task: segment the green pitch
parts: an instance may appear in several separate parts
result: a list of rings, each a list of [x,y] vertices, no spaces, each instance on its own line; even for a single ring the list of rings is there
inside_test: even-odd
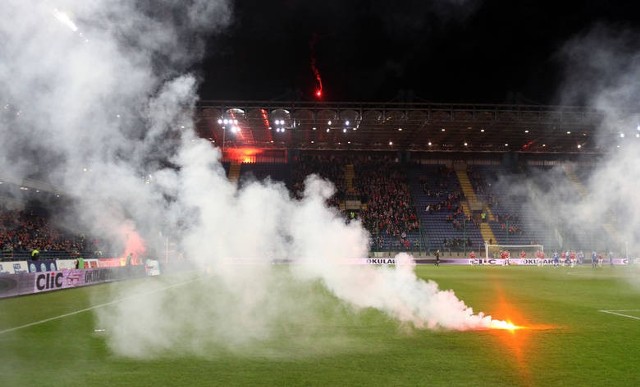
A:
[[[284,330],[274,337],[235,352],[211,348],[196,356],[166,352],[144,361],[115,356],[106,345],[106,333],[97,331],[93,308],[105,308],[113,301],[111,289],[135,286],[139,281],[96,286],[4,300],[0,300],[0,386],[212,386],[216,385],[367,386],[640,386],[640,270],[623,267],[610,268],[488,267],[419,266],[416,270],[420,277],[437,281],[442,289],[453,289],[458,297],[475,309],[529,328],[515,331],[483,331],[461,332],[417,330],[399,324],[376,310],[354,310],[338,301],[315,283],[299,291],[300,297],[312,297],[321,307],[325,317],[313,322],[313,330],[300,326]],[[185,280],[176,277],[143,279],[161,284]],[[165,291],[180,292],[182,286],[197,287],[199,279]]]

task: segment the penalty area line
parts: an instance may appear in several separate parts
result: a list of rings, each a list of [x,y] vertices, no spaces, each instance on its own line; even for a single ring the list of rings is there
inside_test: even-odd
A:
[[[86,308],[56,316],[14,327],[3,330],[0,330],[0,335],[16,331],[22,329],[38,325],[52,321],[75,315],[82,313],[114,304],[131,299],[163,291],[190,283],[200,279],[202,277],[197,277],[197,278],[175,284],[136,295],[118,299],[105,303],[96,305]]]
[[[626,314],[619,312],[635,312],[640,311],[640,309],[632,309],[630,310],[599,310],[600,312],[615,315],[629,318],[637,320],[640,320],[640,317]]]

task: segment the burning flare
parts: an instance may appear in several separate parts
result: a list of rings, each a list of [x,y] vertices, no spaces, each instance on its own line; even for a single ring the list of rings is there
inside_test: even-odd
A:
[[[509,321],[496,320],[492,320],[489,327],[491,329],[497,329],[513,331],[521,329],[524,329],[524,327],[516,325]]]

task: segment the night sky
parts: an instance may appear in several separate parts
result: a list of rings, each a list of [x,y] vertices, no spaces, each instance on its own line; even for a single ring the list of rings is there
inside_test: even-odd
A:
[[[204,80],[200,92],[201,99],[248,100],[314,100],[314,92],[318,85],[312,67],[313,60],[322,80],[324,99],[328,101],[506,103],[553,104],[558,102],[558,90],[569,70],[560,52],[567,42],[596,28],[604,28],[640,34],[640,6],[631,1],[622,1],[446,0],[429,1],[337,0],[320,1],[304,0],[238,0],[233,3],[234,13],[232,24],[211,38],[208,45],[207,56],[200,68]]]

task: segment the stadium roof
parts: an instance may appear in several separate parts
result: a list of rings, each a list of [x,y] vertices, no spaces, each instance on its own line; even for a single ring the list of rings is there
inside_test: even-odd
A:
[[[197,129],[200,136],[208,139],[221,148],[252,147],[268,149],[369,150],[388,150],[472,152],[503,152],[512,151],[544,153],[569,153],[600,152],[597,146],[595,132],[604,117],[597,111],[580,107],[525,105],[412,103],[354,103],[247,101],[201,101],[197,110]]]

